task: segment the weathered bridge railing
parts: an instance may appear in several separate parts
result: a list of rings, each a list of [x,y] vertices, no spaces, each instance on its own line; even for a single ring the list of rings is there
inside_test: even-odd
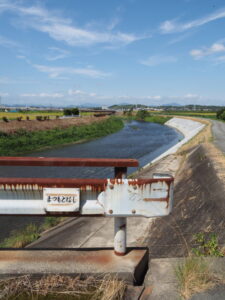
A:
[[[150,217],[155,217],[168,215],[172,209],[173,193],[173,183],[174,179],[170,176],[161,174],[157,174],[150,179],[126,179],[127,171],[127,167],[138,167],[138,161],[133,159],[100,159],[66,158],[0,157],[0,166],[42,166],[75,167],[114,167],[115,178],[111,179],[80,179],[58,178],[0,178],[0,215],[41,215],[46,216],[50,215],[59,216],[64,215],[73,216],[77,215],[88,216],[103,216],[115,218],[115,227],[114,248],[116,255],[124,255],[126,252],[126,217],[133,217],[137,216]]]

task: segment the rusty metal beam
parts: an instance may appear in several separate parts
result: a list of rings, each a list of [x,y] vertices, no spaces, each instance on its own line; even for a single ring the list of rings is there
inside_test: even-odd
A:
[[[37,188],[42,189],[45,187],[53,187],[68,188],[72,187],[73,188],[77,188],[86,189],[86,187],[90,186],[94,190],[102,191],[105,190],[105,186],[107,185],[107,179],[78,179],[72,178],[74,179],[68,178],[0,178],[0,187],[1,189],[1,185],[4,189],[6,189],[10,188],[14,190],[17,186],[21,186],[22,188],[27,189],[28,186],[33,187],[39,187]]]
[[[77,188],[86,189],[87,186],[92,187],[93,190],[104,191],[108,183],[108,179],[93,179],[61,178],[0,178],[0,188],[10,188],[10,187],[14,190],[18,186],[24,187],[25,190],[29,186],[37,187],[41,189],[44,187],[52,187],[71,188],[69,187]],[[128,182],[129,185],[137,186],[139,187],[156,182],[165,182],[170,185],[174,180],[174,178],[161,178],[139,179],[129,179]],[[122,184],[122,179],[114,178],[116,179],[110,179],[110,184]]]
[[[139,163],[136,159],[107,159],[85,158],[58,158],[38,157],[0,157],[0,165],[3,166],[43,166],[78,167],[119,167],[121,168],[126,167],[138,167]]]

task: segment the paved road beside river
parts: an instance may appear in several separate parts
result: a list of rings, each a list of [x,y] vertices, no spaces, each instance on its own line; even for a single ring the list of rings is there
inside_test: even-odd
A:
[[[212,131],[214,139],[214,143],[224,154],[225,152],[225,122],[217,121],[212,120]]]

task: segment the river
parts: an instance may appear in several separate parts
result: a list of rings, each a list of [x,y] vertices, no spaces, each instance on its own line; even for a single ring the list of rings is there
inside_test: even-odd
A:
[[[97,139],[92,141],[79,144],[74,144],[67,146],[62,146],[54,149],[41,151],[30,154],[28,156],[43,157],[79,157],[83,158],[87,157],[92,158],[134,158],[139,160],[140,168],[174,145],[183,137],[180,133],[169,127],[154,123],[132,121],[125,124],[124,128],[120,131],[102,138]],[[49,167],[0,167],[0,177],[52,177],[81,178],[109,178],[113,176],[113,168],[89,168],[69,167],[65,168]],[[36,223],[40,223],[41,217],[9,217],[5,216],[0,218],[0,241],[9,235],[12,230],[21,228],[25,225],[31,222]],[[136,170],[133,168],[129,168],[128,174]]]

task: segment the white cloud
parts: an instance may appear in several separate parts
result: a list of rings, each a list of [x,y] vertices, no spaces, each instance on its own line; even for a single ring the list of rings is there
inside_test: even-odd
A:
[[[79,90],[75,90],[69,89],[68,91],[68,95],[72,96],[73,95],[82,95],[87,94],[83,91]]]
[[[160,95],[156,95],[154,96],[147,96],[146,98],[150,100],[160,100],[162,97]]]
[[[47,93],[41,92],[43,93],[24,93],[20,95],[20,97],[24,97],[27,98],[25,97],[31,98],[35,97],[36,98],[63,98],[64,96],[64,94],[60,93]]]
[[[4,92],[0,92],[0,97],[8,97],[9,95],[9,93]]]
[[[53,61],[65,58],[69,56],[70,52],[66,50],[58,48],[59,47],[49,47],[50,52],[47,56],[46,54],[46,59],[49,61]]]
[[[189,99],[198,99],[202,97],[196,94],[188,93],[184,95],[184,98]]]
[[[113,18],[110,23],[107,27],[108,30],[112,30],[120,23],[120,19],[117,17],[115,18]]]
[[[184,31],[197,27],[199,27],[210,22],[220,19],[225,17],[225,9],[221,9],[211,14],[205,16],[201,18],[196,19],[185,23],[180,23],[174,20],[167,20],[160,25],[160,29],[161,33],[166,34],[180,32]]]
[[[176,26],[175,27],[175,22],[171,20],[172,21],[168,21],[168,20],[164,22],[160,25],[160,29],[162,33],[166,33],[173,32],[175,30]]]
[[[20,21],[23,25],[41,32],[47,33],[49,36],[55,40],[64,42],[71,46],[88,46],[97,44],[114,45],[121,46],[126,45],[146,37],[137,35],[130,33],[126,33],[118,31],[112,31],[116,25],[116,19],[112,25],[111,23],[111,28],[106,28],[99,31],[88,29],[73,25],[71,20],[58,15],[49,11],[43,7],[37,6],[25,6],[21,5],[21,2],[5,1],[1,0],[0,5],[0,11],[9,11],[19,16],[20,17]]]
[[[145,60],[141,60],[140,63],[147,66],[154,66],[166,63],[173,63],[177,61],[177,58],[173,56],[154,55],[149,57]]]
[[[132,104],[145,104],[150,106],[154,106],[163,105],[173,102],[183,105],[194,104],[200,104],[204,105],[208,104],[215,105],[224,105],[224,97],[216,97],[218,96],[211,97],[200,95],[191,92],[181,95],[134,95],[130,96],[126,94],[124,95],[109,95],[97,94],[77,89],[70,89],[66,91],[56,92],[24,93],[19,95],[19,97],[15,95],[10,95],[10,98],[7,97],[7,103],[11,102],[12,104],[12,99],[16,101],[15,103],[21,103],[28,105],[32,104],[34,105],[38,105],[42,104],[47,106],[53,103],[58,106],[75,105],[81,105],[85,103],[91,103],[94,105],[105,105],[120,104],[125,102]]]
[[[31,62],[26,56],[22,55],[16,55],[17,58],[25,61],[26,63],[31,64]]]
[[[110,75],[109,73],[105,73],[99,70],[92,68],[82,68],[62,67],[57,67],[41,65],[34,64],[33,67],[34,67],[39,71],[48,74],[50,78],[58,78],[62,75],[82,75],[94,78],[102,78],[106,77]]]
[[[5,37],[1,36],[0,37],[0,46],[2,46],[8,48],[19,48],[20,46],[18,43]]]
[[[224,63],[225,61],[225,56],[220,56],[216,58],[216,62],[219,63]]]
[[[93,93],[89,93],[81,90],[77,90],[69,89],[68,91],[68,95],[71,96],[76,96],[80,97],[83,96],[87,97],[85,96],[92,97],[97,97],[97,94],[92,92]]]
[[[204,57],[217,54],[223,52],[225,52],[225,48],[224,44],[220,43],[214,43],[208,48],[204,47],[201,49],[194,49],[190,51],[190,55],[195,59],[200,59]]]

